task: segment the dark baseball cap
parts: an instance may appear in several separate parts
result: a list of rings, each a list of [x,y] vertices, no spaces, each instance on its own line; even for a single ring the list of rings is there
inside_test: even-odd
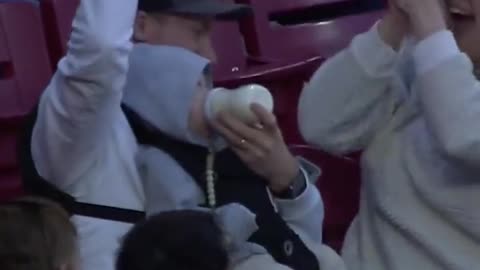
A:
[[[237,20],[252,13],[252,9],[248,5],[229,3],[218,0],[139,0],[139,9],[148,13],[153,12],[162,12],[183,15],[188,15],[214,18],[220,20]]]

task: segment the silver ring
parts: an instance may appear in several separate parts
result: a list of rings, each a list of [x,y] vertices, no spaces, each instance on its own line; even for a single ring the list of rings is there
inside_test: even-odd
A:
[[[260,130],[263,130],[264,128],[264,126],[262,124],[258,123],[254,125],[255,127],[256,128]]]

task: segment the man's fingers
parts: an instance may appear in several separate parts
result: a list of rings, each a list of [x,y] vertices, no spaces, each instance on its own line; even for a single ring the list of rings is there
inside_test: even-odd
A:
[[[249,141],[236,134],[220,124],[214,124],[216,129],[221,133],[234,152],[241,157],[242,160],[249,162],[262,158],[264,156],[264,152],[254,145]]]
[[[219,124],[238,136],[249,141],[253,141],[261,135],[259,131],[248,126],[228,113],[224,112],[219,113],[219,114],[217,119]]]
[[[243,146],[241,145],[246,143],[246,139],[238,135],[220,123],[218,122],[217,122],[212,123],[212,124],[216,131],[221,134],[224,139],[228,142],[228,144],[235,148],[239,148]]]
[[[270,132],[264,127],[260,129],[256,127],[251,127],[245,124],[231,115],[227,113],[220,113],[217,121],[214,126],[219,132],[226,136],[228,135],[228,139],[233,146],[240,146],[237,141],[245,140],[251,145],[260,151],[265,152],[271,151],[275,138],[273,133]]]
[[[253,104],[251,107],[252,112],[256,115],[261,125],[267,129],[272,131],[276,131],[278,128],[276,117],[262,106],[258,104]]]
[[[234,148],[232,149],[242,160],[248,164],[249,163],[263,162],[263,160],[266,156],[264,152],[261,151],[257,148],[251,146],[253,145],[248,144],[243,147],[238,148]]]

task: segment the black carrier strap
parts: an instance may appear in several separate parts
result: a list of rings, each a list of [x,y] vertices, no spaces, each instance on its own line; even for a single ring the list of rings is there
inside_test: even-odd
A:
[[[269,197],[264,180],[252,172],[230,151],[223,151],[218,154],[215,166],[219,180],[216,184],[217,199],[219,206],[233,202],[241,203],[257,215],[257,222],[259,229],[249,240],[265,247],[276,261],[296,270],[319,270],[318,262],[315,255],[309,250],[298,236],[275,211]],[[23,135],[20,141],[19,148],[20,163],[25,190],[30,194],[47,198],[60,204],[71,214],[129,223],[135,223],[145,218],[144,212],[120,208],[77,202],[75,198],[57,188],[39,175],[35,167],[31,153],[31,141],[33,128],[37,117],[37,108],[30,115]],[[123,105],[122,108],[139,143],[156,147],[170,154],[193,178],[205,192],[205,184],[204,169],[207,152],[204,148],[180,142],[162,134],[148,126],[140,117]]]
[[[55,202],[62,206],[70,215],[78,215],[114,221],[129,223],[136,223],[145,219],[145,213],[140,211],[86,203],[77,202],[75,198],[69,194],[62,191],[41,177],[36,169],[31,152],[31,140],[34,126],[37,116],[37,108],[35,108],[27,119],[25,128],[19,143],[19,152],[20,164],[24,189],[27,193],[32,195],[46,198]]]
[[[313,253],[308,249],[300,238],[276,212],[268,194],[266,181],[248,169],[240,159],[230,149],[217,153],[215,168],[217,174],[216,191],[217,202],[219,206],[234,202],[242,204],[257,215],[257,223],[260,229],[248,240],[264,246],[276,261],[296,270],[319,270],[318,261]],[[127,107],[123,106],[123,110],[140,144],[154,146],[169,154],[185,171],[189,173],[206,194],[205,171],[205,164],[208,150],[202,147],[182,142],[165,135],[147,124],[141,117]]]

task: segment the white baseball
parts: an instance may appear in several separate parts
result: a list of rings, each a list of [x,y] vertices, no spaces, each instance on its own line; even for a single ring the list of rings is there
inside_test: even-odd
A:
[[[227,110],[242,121],[249,124],[254,123],[257,121],[255,114],[251,111],[251,105],[255,103],[260,105],[272,113],[274,104],[272,96],[268,89],[260,85],[250,84],[233,90],[229,90],[224,88],[218,88],[214,89],[208,94],[206,104],[207,117],[211,120],[221,111]]]

